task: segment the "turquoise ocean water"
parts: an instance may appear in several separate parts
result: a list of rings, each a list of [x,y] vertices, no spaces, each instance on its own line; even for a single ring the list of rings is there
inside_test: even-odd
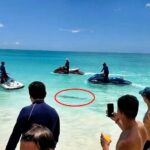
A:
[[[117,98],[124,94],[132,94],[138,97],[140,104],[139,112],[137,118],[141,121],[146,110],[146,106],[138,92],[146,86],[150,86],[150,54],[134,54],[112,53],[99,53],[65,52],[39,51],[7,50],[0,50],[0,61],[6,61],[6,69],[10,76],[21,82],[26,86],[22,89],[9,91],[0,88],[0,125],[1,129],[0,136],[0,149],[4,150],[9,137],[21,108],[31,103],[29,98],[27,86],[33,81],[39,80],[45,83],[47,88],[47,93],[46,102],[56,109],[60,115],[61,127],[61,132],[57,150],[76,150],[79,148],[83,150],[92,150],[101,149],[99,142],[99,138],[100,132],[104,132],[110,134],[112,138],[111,149],[115,150],[115,145],[121,130],[105,115],[106,109],[106,104],[110,102],[114,103],[116,110],[116,104]],[[89,90],[95,94],[96,100],[91,104],[85,107],[75,108],[62,106],[54,101],[54,95],[59,91],[67,88],[82,88]],[[132,81],[133,84],[128,86],[106,85],[94,85],[87,82],[87,79],[94,74],[100,72],[103,62],[108,64],[111,76],[121,76],[128,80]],[[91,100],[92,96],[87,93],[85,93],[78,91],[67,91],[69,92],[64,92],[57,97],[61,102],[72,104],[80,104],[85,103]],[[78,75],[68,75],[54,74],[53,70],[58,67],[63,65],[67,57],[71,63],[71,68],[78,68],[86,74],[82,76]]]

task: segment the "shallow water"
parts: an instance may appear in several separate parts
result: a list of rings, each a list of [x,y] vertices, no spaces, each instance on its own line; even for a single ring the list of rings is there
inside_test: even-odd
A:
[[[0,60],[6,61],[6,69],[10,76],[25,84],[24,89],[9,91],[0,88],[0,124],[1,128],[0,139],[0,149],[4,149],[10,135],[19,112],[23,106],[30,105],[30,101],[27,87],[32,81],[39,80],[45,83],[47,88],[47,93],[46,102],[57,110],[60,116],[61,126],[61,132],[57,150],[75,150],[79,148],[83,150],[100,149],[99,136],[101,132],[109,133],[112,138],[111,149],[115,150],[115,145],[121,130],[105,115],[107,102],[113,102],[116,110],[116,102],[118,97],[124,94],[132,94],[138,97],[140,104],[139,112],[137,118],[142,120],[144,113],[146,110],[146,106],[138,92],[146,86],[150,86],[150,55],[146,54],[131,54],[109,53],[88,53],[66,52],[31,51],[0,50]],[[87,106],[76,108],[62,106],[54,101],[54,96],[57,92],[67,88],[82,88],[90,91],[94,93],[97,99],[91,104]],[[111,76],[121,76],[130,81],[134,84],[128,86],[106,85],[97,85],[88,83],[87,79],[92,75],[100,72],[103,62],[106,62],[109,66]],[[79,91],[73,92],[63,92],[58,96],[59,100],[65,103],[78,104],[85,103],[91,99],[91,95]],[[53,70],[58,67],[64,65],[65,58],[69,58],[71,63],[71,68],[80,68],[80,70],[85,72],[85,75],[66,75],[54,74]]]

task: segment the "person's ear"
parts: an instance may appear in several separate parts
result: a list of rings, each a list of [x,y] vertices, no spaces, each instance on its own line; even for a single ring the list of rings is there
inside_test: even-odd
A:
[[[150,112],[149,110],[147,115],[149,120],[150,120]]]
[[[30,95],[31,102],[34,102],[34,100]]]

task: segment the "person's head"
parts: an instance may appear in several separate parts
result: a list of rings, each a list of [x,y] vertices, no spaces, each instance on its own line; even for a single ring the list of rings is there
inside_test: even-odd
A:
[[[2,60],[1,65],[5,65],[5,62],[3,61]]]
[[[46,95],[46,88],[44,84],[45,83],[43,83],[39,81],[35,81],[31,83],[28,88],[29,90],[29,94],[32,100],[35,100],[44,99]]]
[[[56,143],[53,136],[52,132],[46,127],[39,125],[35,124],[31,129],[24,134],[22,136],[20,144],[20,150],[54,150],[56,146]]]
[[[148,100],[146,101],[150,102],[150,87],[147,87],[142,90],[138,92],[140,93],[138,94],[142,94],[140,95],[145,99],[143,100]]]
[[[125,96],[121,96],[118,100],[118,104],[117,102],[118,107],[118,111],[119,113],[124,115],[127,119],[132,120],[134,120],[136,118],[138,111],[139,103],[136,97],[132,95],[123,95]]]
[[[103,66],[106,66],[106,63],[104,61]]]

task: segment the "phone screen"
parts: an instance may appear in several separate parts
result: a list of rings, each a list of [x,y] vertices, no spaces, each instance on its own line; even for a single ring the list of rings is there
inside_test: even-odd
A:
[[[108,103],[107,106],[107,116],[109,117],[113,117],[113,114],[112,114],[114,111],[114,107],[113,103]]]

